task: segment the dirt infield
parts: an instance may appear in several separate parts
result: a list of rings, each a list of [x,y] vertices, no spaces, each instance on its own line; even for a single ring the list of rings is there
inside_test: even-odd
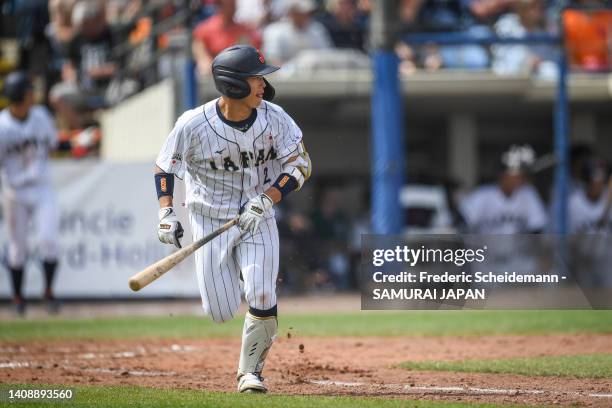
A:
[[[612,335],[572,334],[532,336],[428,337],[327,337],[323,338],[299,337],[286,331],[280,334],[273,348],[264,374],[272,393],[285,394],[341,395],[525,404],[612,406],[612,382],[608,379],[587,379],[506,375],[407,371],[393,366],[402,361],[480,359],[612,352]],[[239,350],[239,338],[232,339],[176,340],[129,340],[29,342],[25,343],[5,342],[0,345],[0,383],[46,383],[80,385],[131,385],[174,388],[235,391],[235,373]]]

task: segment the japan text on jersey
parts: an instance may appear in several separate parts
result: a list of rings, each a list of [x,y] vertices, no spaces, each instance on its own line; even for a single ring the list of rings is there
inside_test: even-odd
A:
[[[248,199],[264,192],[281,174],[283,161],[298,151],[298,147],[302,140],[302,132],[292,119],[278,106],[269,102],[263,102],[256,110],[256,118],[251,126],[244,131],[236,129],[226,123],[219,115],[216,104],[218,100],[213,100],[204,105],[185,113],[180,117],[165,143],[155,163],[163,170],[185,179],[186,191],[186,204],[190,210],[212,218],[229,219],[237,215],[241,207]],[[269,216],[273,216],[272,210]]]

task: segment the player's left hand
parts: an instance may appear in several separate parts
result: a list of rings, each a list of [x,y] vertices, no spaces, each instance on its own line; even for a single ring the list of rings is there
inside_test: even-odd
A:
[[[264,217],[266,212],[273,206],[273,201],[267,194],[261,194],[253,198],[246,203],[243,208],[238,221],[238,225],[242,231],[248,231],[253,234],[258,228],[259,224]]]

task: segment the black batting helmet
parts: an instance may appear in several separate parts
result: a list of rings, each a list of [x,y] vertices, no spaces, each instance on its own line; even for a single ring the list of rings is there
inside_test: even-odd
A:
[[[241,99],[249,95],[251,91],[250,87],[246,79],[253,76],[262,76],[274,72],[280,68],[266,63],[264,57],[258,49],[248,45],[236,45],[225,49],[218,54],[213,61],[212,66],[212,70],[213,76],[217,90],[223,95],[236,99]],[[274,87],[264,78],[266,86],[264,90],[263,99],[270,101],[274,98],[275,92]]]
[[[3,85],[3,94],[8,98],[11,103],[20,103],[24,101],[25,95],[27,91],[32,89],[32,84],[29,79],[26,73],[22,71],[16,71],[9,74],[5,79]]]

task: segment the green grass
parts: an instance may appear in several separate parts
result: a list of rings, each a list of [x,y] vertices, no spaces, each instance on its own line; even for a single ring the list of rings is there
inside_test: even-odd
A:
[[[282,408],[286,407],[299,408],[325,407],[342,408],[362,407],[367,408],[391,408],[400,407],[423,408],[462,408],[471,407],[508,408],[508,405],[460,403],[372,398],[339,397],[295,396],[265,395],[245,395],[234,393],[228,393],[186,390],[163,390],[150,388],[132,387],[73,387],[75,394],[74,400],[70,401],[44,402],[21,402],[16,404],[5,402],[9,388],[35,388],[31,385],[22,386],[8,385],[0,385],[0,406],[37,407],[131,407],[147,407],[240,408],[262,407],[269,408]],[[50,389],[65,389],[65,386],[44,386]]]
[[[430,336],[517,334],[567,333],[572,332],[612,333],[612,311],[575,310],[571,311],[421,311],[399,312],[362,312],[335,314],[280,315],[279,322],[281,334],[291,328],[294,333],[306,336],[405,336],[409,335]],[[190,338],[240,336],[243,318],[239,317],[230,322],[219,325],[204,317],[190,316],[170,317],[107,318],[87,319],[8,320],[0,321],[0,341],[60,339],[115,338],[153,337],[158,338]]]
[[[587,378],[612,378],[612,354],[591,354],[589,355],[554,356],[487,360],[469,360],[454,362],[433,361],[417,362],[408,362],[398,365],[411,370],[469,372],[516,374],[534,376],[557,376]]]

